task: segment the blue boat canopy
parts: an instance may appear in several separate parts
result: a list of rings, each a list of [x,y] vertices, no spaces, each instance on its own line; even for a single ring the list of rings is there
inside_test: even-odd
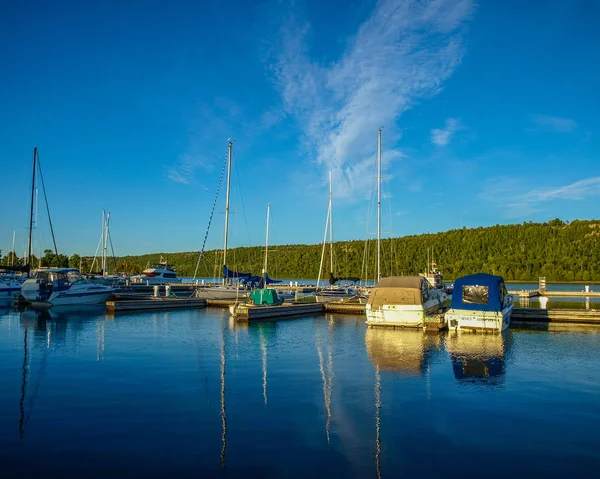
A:
[[[458,278],[454,283],[452,299],[450,308],[454,309],[487,311],[501,311],[503,307],[504,299],[507,294],[503,277],[484,273],[479,273]]]

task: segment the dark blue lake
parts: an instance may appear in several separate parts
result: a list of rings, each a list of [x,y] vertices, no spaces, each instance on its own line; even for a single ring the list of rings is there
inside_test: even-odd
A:
[[[595,329],[584,332],[509,331],[502,335],[428,335],[413,331],[367,330],[363,317],[342,315],[315,316],[285,321],[246,325],[234,323],[224,310],[213,309],[106,316],[102,310],[37,312],[0,309],[0,477],[297,477],[464,477],[575,477],[598,474],[600,463],[600,336]]]

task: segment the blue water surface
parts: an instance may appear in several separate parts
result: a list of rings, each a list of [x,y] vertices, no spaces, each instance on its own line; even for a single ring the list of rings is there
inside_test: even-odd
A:
[[[287,321],[237,324],[221,309],[133,313],[107,316],[101,308],[77,312],[53,309],[46,313],[0,309],[0,477],[362,477],[578,477],[597,474],[600,467],[600,337],[595,329],[584,332],[509,331],[502,335],[429,335],[414,331],[367,329],[363,317],[343,315],[316,315]]]

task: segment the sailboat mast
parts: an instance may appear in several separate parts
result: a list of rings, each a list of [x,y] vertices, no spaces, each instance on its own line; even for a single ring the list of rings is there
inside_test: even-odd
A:
[[[32,241],[33,219],[33,213],[35,197],[35,179],[36,167],[37,151],[37,147],[34,147],[33,160],[32,185],[31,203],[30,216],[29,235],[28,244],[28,264],[30,267],[32,260]]]
[[[330,273],[333,274],[333,247],[332,236],[333,238],[332,231],[332,173],[330,170],[329,175],[329,232],[330,254]]]
[[[381,245],[381,128],[378,128],[378,136],[377,159],[377,193],[378,197],[377,204],[377,281],[379,282],[381,279],[381,259],[380,255]]]
[[[226,203],[225,206],[225,222],[224,241],[223,264],[225,267],[227,263],[226,259],[228,240],[229,211],[230,188],[231,172],[232,146],[231,140],[228,140],[228,150],[227,173]],[[226,276],[224,279],[224,284],[228,283]]]
[[[107,252],[109,237],[109,229],[110,213],[106,213],[104,232],[105,240],[104,244],[103,259],[103,276],[107,276]]]
[[[15,252],[15,239],[16,231],[13,231],[13,235],[12,250],[11,262],[11,266],[14,266]]]
[[[268,203],[267,215],[266,226],[266,235],[265,250],[265,254],[263,271],[263,275],[266,275],[267,273],[268,250],[269,238],[269,231],[270,209],[270,203]]]
[[[101,268],[102,274],[104,277],[105,273],[105,265],[106,259],[105,261],[106,247],[106,230],[105,232],[106,224],[106,214],[104,208],[102,211],[102,227],[101,231],[102,253],[102,259]]]

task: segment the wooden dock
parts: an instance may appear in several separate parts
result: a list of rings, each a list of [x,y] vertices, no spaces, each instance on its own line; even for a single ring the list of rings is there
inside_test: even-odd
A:
[[[202,308],[206,307],[206,300],[202,299],[193,299],[156,297],[158,298],[144,299],[134,299],[111,301],[107,301],[106,304],[107,311],[112,313],[116,312],[129,311],[154,310],[193,308]]]
[[[511,318],[511,323],[555,323],[578,324],[588,324],[600,326],[600,310],[590,309],[591,310],[579,309],[550,309],[528,308],[514,308]]]
[[[325,312],[331,312],[347,314],[365,314],[365,304],[354,303],[346,302],[342,302],[332,301],[334,302],[321,303],[324,307]]]
[[[284,304],[273,306],[260,306],[239,304],[235,316],[238,321],[264,320],[268,319],[288,317],[306,314],[319,313],[323,312],[323,304],[319,303],[282,303]]]

